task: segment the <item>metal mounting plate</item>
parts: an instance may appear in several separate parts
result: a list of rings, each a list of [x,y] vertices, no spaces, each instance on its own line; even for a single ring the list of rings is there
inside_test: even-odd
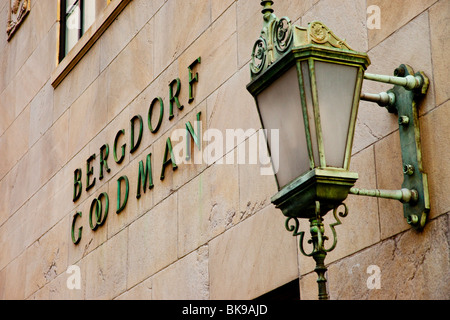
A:
[[[395,108],[399,117],[399,129],[402,157],[404,172],[404,181],[401,188],[413,189],[418,192],[418,200],[415,204],[404,203],[404,215],[408,223],[416,229],[421,230],[425,226],[430,207],[427,176],[423,170],[419,121],[418,108],[418,103],[424,96],[428,89],[429,81],[423,72],[414,73],[413,69],[409,65],[402,65],[395,70],[395,76],[404,77],[408,75],[419,76],[423,78],[423,84],[418,90],[408,90],[401,86],[396,86],[391,90],[395,95]]]

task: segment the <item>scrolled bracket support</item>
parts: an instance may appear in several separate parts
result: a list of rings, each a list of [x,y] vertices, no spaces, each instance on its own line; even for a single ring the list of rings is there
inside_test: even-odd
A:
[[[332,231],[333,237],[333,242],[330,248],[325,248],[325,241],[330,239],[325,234],[325,230],[321,213],[320,202],[316,200],[316,214],[309,219],[310,225],[310,229],[311,239],[307,241],[314,246],[310,254],[305,252],[304,245],[305,231],[299,232],[299,221],[297,217],[288,217],[286,221],[285,226],[288,231],[293,233],[293,236],[299,236],[299,248],[302,254],[307,257],[311,257],[316,261],[316,266],[314,270],[318,276],[317,282],[318,284],[318,296],[319,300],[328,300],[329,298],[327,287],[327,281],[326,276],[327,268],[325,265],[325,260],[327,253],[332,251],[336,248],[337,242],[337,235],[335,227],[341,224],[340,217],[343,218],[348,215],[348,207],[343,203],[333,209],[333,211],[335,222],[329,225]],[[344,207],[344,211],[338,213],[338,209],[342,206]],[[292,220],[295,224],[290,224]]]

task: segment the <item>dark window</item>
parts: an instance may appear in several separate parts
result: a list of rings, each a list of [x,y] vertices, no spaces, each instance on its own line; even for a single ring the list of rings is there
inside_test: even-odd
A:
[[[102,11],[110,1],[108,0],[60,0],[60,36],[59,59],[60,62],[74,46],[93,23],[98,13]]]

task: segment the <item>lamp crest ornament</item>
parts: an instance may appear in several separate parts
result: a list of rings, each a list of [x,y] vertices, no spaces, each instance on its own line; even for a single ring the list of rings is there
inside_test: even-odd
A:
[[[272,7],[273,1],[260,1],[263,8],[262,12],[264,18],[263,26],[260,36],[253,46],[252,59],[250,66],[252,77],[256,76],[269,67],[293,47],[304,46],[310,44],[319,44],[329,47],[347,50],[352,50],[348,45],[345,40],[338,38],[329,28],[319,21],[313,21],[305,28],[294,25],[288,17],[277,18],[273,11]]]

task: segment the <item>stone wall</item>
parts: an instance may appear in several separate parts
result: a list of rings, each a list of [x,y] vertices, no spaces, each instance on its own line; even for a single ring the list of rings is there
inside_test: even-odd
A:
[[[235,141],[211,162],[198,164],[180,164],[176,172],[167,167],[164,180],[159,180],[167,138],[177,129],[183,129],[201,113],[202,129],[261,129],[261,124],[252,98],[245,88],[250,79],[249,62],[252,47],[260,32],[262,21],[259,1],[238,0],[133,0],[129,4],[63,81],[54,89],[51,80],[57,61],[58,16],[56,2],[52,0],[34,0],[29,14],[8,43],[6,32],[0,32],[0,231],[0,299],[252,299],[298,278],[302,299],[315,299],[317,294],[313,261],[300,255],[297,240],[285,230],[283,215],[269,202],[276,189],[274,177],[259,175],[259,165],[220,163],[239,150]],[[450,59],[446,50],[449,39],[450,0],[409,1],[355,0],[297,0],[274,2],[276,16],[289,16],[296,24],[304,25],[313,20],[320,20],[355,49],[368,53],[372,61],[369,73],[391,74],[402,62],[425,72],[431,80],[431,87],[420,107],[424,167],[429,179],[431,202],[430,220],[422,233],[412,230],[403,217],[402,205],[394,201],[348,196],[349,215],[337,229],[339,240],[337,248],[327,256],[330,298],[335,299],[450,299],[449,226],[450,198],[446,194],[450,179],[450,127],[447,120],[450,116],[448,74]],[[403,179],[397,118],[375,104],[361,102],[357,125],[351,169],[359,173],[358,188],[398,189]],[[126,129],[127,152],[123,162],[117,165],[110,152],[108,164],[111,171],[99,180],[100,148],[105,144],[113,145],[116,132]],[[104,192],[109,195],[110,211],[106,222],[94,232],[89,227],[88,215],[92,201]],[[165,111],[161,127],[155,135],[149,132],[146,121],[150,103],[157,95],[164,99]],[[136,198],[139,165],[151,153],[154,187]],[[144,132],[139,148],[130,154],[130,121],[137,114],[144,118]],[[126,175],[130,183],[129,199],[124,211],[116,215],[117,179]],[[169,84],[177,77],[181,82],[180,101],[184,108],[174,110],[174,119],[169,119]],[[66,270],[74,264],[81,269],[81,290],[68,290]],[[188,100],[189,67],[200,56],[202,61],[194,68],[199,75],[193,103]],[[367,8],[376,4],[381,10],[381,29],[369,30]],[[94,154],[95,187],[85,191],[86,160]],[[83,191],[79,200],[73,202],[74,170],[83,169]],[[83,212],[76,225],[84,227],[79,245],[72,243],[70,229],[76,212]],[[377,266],[381,276],[381,289],[369,289],[368,266]],[[365,81],[363,92],[386,91],[391,86]],[[9,7],[8,0],[0,1],[0,25],[6,26]]]

